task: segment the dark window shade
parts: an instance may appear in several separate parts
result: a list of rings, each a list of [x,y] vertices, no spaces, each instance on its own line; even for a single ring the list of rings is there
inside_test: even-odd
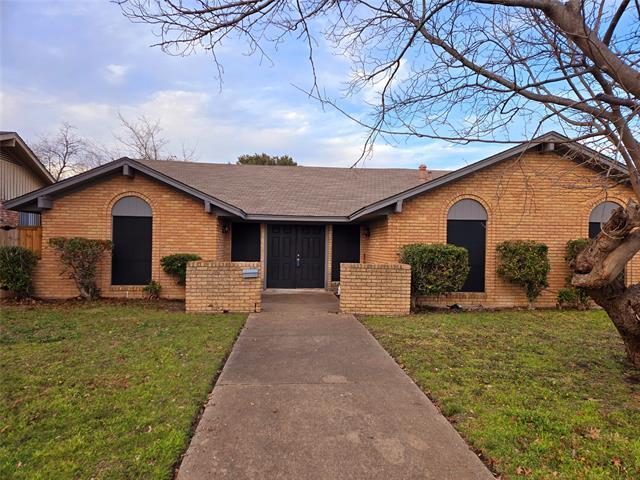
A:
[[[358,263],[360,260],[360,225],[334,225],[332,236],[332,264],[331,281],[340,281],[340,263]]]
[[[240,261],[255,262],[260,261],[260,224],[248,223],[233,223],[231,231],[232,240],[231,253],[231,261]]]
[[[461,290],[464,292],[484,292],[485,288],[486,223],[486,220],[447,220],[447,243],[466,248],[469,254],[470,273]]]
[[[124,216],[113,216],[113,225],[112,285],[147,285],[151,279],[152,239],[152,217]]]

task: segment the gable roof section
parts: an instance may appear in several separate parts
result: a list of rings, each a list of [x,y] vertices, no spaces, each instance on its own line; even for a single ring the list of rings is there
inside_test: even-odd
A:
[[[558,147],[571,150],[582,158],[593,160],[596,163],[588,163],[593,168],[609,169],[624,177],[628,177],[628,172],[625,166],[606,156],[590,148],[580,144],[561,134],[552,131],[535,138],[528,142],[516,146],[484,159],[448,173],[423,184],[367,206],[353,213],[350,218],[354,220],[363,217],[383,208],[396,204],[401,206],[403,201],[414,197],[459,179],[506,160],[512,159],[530,150],[546,145],[553,145],[553,152]]]
[[[132,169],[204,201],[205,210],[235,216],[246,220],[284,221],[349,222],[387,211],[401,211],[403,201],[459,179],[500,162],[517,156],[531,149],[539,149],[543,146],[552,146],[558,150],[568,148],[574,150],[583,158],[594,160],[593,168],[612,169],[623,176],[627,173],[624,166],[555,132],[551,132],[455,171],[432,171],[429,181],[420,181],[418,169],[354,169],[298,166],[294,167],[218,164],[172,161],[133,160],[125,157],[7,202],[5,207],[16,209],[38,209],[38,198],[59,195],[109,174],[118,173],[129,175]]]
[[[4,131],[0,131],[0,147],[2,150],[9,149],[16,149],[16,155],[29,170],[44,181],[47,185],[52,184],[55,182],[54,178],[23,139],[15,132]]]

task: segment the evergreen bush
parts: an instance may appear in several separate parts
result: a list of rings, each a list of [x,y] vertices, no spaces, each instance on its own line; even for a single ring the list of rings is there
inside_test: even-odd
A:
[[[38,259],[35,253],[31,250],[23,247],[15,246],[0,246],[0,285],[5,288],[13,292],[19,297],[25,297],[31,295],[33,284],[32,278],[34,269],[37,263]]]
[[[198,260],[202,258],[195,254],[183,253],[179,253],[166,256],[161,258],[160,262],[163,269],[166,273],[175,277],[176,277],[178,285],[185,285],[186,281],[186,267],[188,262]]]
[[[502,242],[497,245],[498,260],[497,273],[503,278],[510,282],[523,287],[530,302],[534,301],[548,285],[548,275],[550,268],[548,257],[548,247],[544,244],[533,241],[516,240]]]

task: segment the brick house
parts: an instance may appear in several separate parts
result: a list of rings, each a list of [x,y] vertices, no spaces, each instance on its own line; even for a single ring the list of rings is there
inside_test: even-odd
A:
[[[632,193],[621,165],[552,131],[530,142],[451,172],[425,169],[355,169],[308,167],[281,167],[136,160],[123,158],[8,202],[7,206],[17,211],[42,213],[43,252],[35,276],[35,294],[47,298],[67,298],[78,294],[70,281],[59,276],[60,266],[47,241],[54,236],[81,236],[115,241],[113,255],[104,259],[98,278],[104,297],[140,297],[142,286],[152,279],[161,283],[166,298],[185,298],[185,290],[161,270],[160,257],[175,253],[196,253],[204,259],[260,266],[259,288],[336,288],[341,276],[341,263],[395,264],[399,247],[412,242],[452,243],[466,247],[470,253],[471,272],[462,292],[421,300],[427,303],[506,307],[528,305],[524,292],[496,276],[496,243],[506,240],[529,239],[547,243],[551,265],[550,286],[536,301],[538,306],[554,306],[557,291],[564,286],[568,272],[564,258],[566,241],[595,234],[615,206],[625,204]],[[635,258],[626,271],[629,282],[640,280],[640,265]],[[348,268],[355,276],[359,271]]]

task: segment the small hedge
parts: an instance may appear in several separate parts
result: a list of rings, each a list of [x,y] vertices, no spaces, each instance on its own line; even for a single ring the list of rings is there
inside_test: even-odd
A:
[[[103,255],[112,249],[112,242],[108,240],[97,240],[80,237],[65,238],[65,237],[50,238],[49,243],[59,254],[60,260],[64,267],[62,274],[67,274],[69,278],[73,280],[82,298],[89,300],[96,298],[100,295],[96,280],[97,266]]]
[[[202,258],[196,254],[182,253],[166,256],[161,258],[160,262],[163,269],[166,273],[175,277],[176,277],[178,285],[185,285],[186,281],[186,267],[188,262],[198,260]]]
[[[573,308],[581,310],[587,309],[589,304],[589,296],[583,289],[571,286],[559,290],[557,296],[557,306],[560,308]]]
[[[542,290],[548,286],[548,275],[550,268],[548,257],[548,246],[534,241],[519,241],[505,241],[497,245],[498,261],[497,273],[506,280],[524,288],[530,302],[534,301],[540,294]]]
[[[560,308],[566,308],[587,309],[589,305],[589,296],[585,290],[581,288],[572,286],[571,281],[571,275],[566,280],[566,287],[558,291],[557,298],[557,306]],[[580,253],[589,245],[590,241],[588,238],[579,238],[581,239],[569,240],[566,245],[566,253],[565,258],[570,269],[573,262]]]
[[[37,263],[38,259],[35,253],[29,249],[17,246],[2,246],[0,249],[0,285],[5,288],[13,292],[19,297],[25,297],[31,295],[33,284],[32,279],[33,271]]]
[[[143,287],[143,292],[146,292],[148,299],[155,300],[159,298],[161,293],[162,288],[160,283],[152,279],[150,283]]]
[[[400,262],[411,265],[411,284],[412,296],[440,294],[449,292],[460,291],[469,273],[468,253],[465,248],[446,244],[418,244],[404,245],[400,251]]]
[[[565,259],[570,265],[576,258],[590,243],[590,239],[586,238],[579,238],[581,239],[569,240],[566,245],[566,252]]]

